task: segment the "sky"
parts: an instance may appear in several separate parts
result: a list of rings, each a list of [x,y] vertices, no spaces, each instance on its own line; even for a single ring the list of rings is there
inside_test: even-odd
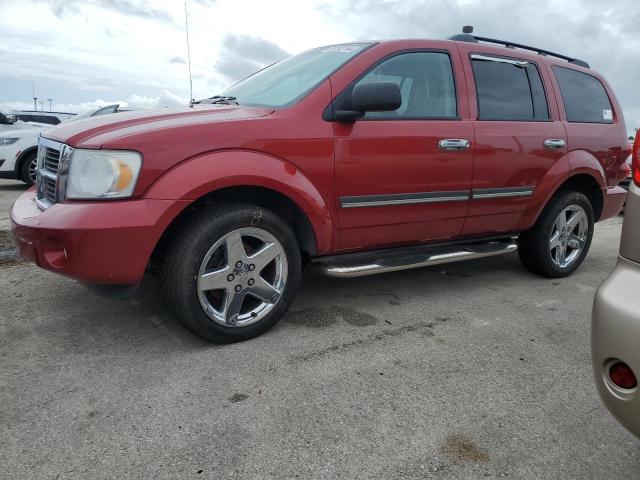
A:
[[[198,99],[214,95],[261,67],[312,47],[349,41],[400,38],[444,38],[459,32],[463,25],[473,25],[477,35],[511,40],[584,59],[605,76],[612,85],[623,108],[629,132],[640,126],[640,11],[635,0],[440,0],[187,0],[194,98]],[[184,105],[190,98],[185,27],[185,4],[183,0],[0,0],[0,107],[7,109],[33,109],[32,87],[47,111],[51,97],[53,110],[79,112],[113,103],[136,108]]]

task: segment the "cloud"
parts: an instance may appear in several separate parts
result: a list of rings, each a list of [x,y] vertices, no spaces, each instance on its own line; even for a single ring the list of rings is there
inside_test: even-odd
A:
[[[148,2],[141,0],[40,0],[34,0],[38,3],[48,4],[54,14],[58,17],[62,17],[69,14],[75,14],[80,12],[82,6],[91,5],[114,11],[127,16],[136,16],[151,19],[161,20],[167,22],[173,22],[171,15],[166,10],[162,10],[151,6]]]
[[[582,58],[608,79],[621,102],[630,132],[640,124],[640,97],[636,83],[640,75],[640,35],[636,34],[640,19],[637,0],[540,0],[536,3],[517,0],[323,0],[273,0],[265,3],[252,0],[188,0],[194,97],[200,98],[218,93],[230,84],[277,60],[312,47],[348,41],[397,38],[445,38],[460,31],[462,25],[473,24],[478,35],[503,38]],[[31,96],[31,82],[35,83],[38,96],[50,96],[76,104],[106,97],[128,99],[134,95],[146,98],[160,98],[163,89],[187,98],[189,85],[185,64],[184,0],[1,0],[0,29],[3,34],[0,44],[0,91],[7,99],[28,101]],[[93,85],[113,88],[106,91]]]
[[[220,55],[215,65],[216,71],[234,82],[242,79],[267,65],[283,59],[291,55],[276,44],[264,39],[245,35],[240,35],[228,34],[223,41]]]
[[[172,92],[165,90],[155,97],[133,94],[127,100],[109,99],[111,100],[98,99],[91,101],[76,103],[54,103],[51,110],[62,112],[79,113],[100,108],[109,105],[118,104],[122,107],[138,109],[146,109],[161,108],[187,105],[188,100],[172,93]],[[14,110],[33,110],[33,103],[27,102],[20,102],[2,101],[0,104],[0,109],[9,111]]]

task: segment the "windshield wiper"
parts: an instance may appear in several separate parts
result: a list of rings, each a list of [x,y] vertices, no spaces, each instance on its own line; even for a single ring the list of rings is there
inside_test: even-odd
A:
[[[231,96],[215,95],[215,96],[193,102],[195,104],[217,104],[236,105],[240,104],[236,101],[236,96]]]

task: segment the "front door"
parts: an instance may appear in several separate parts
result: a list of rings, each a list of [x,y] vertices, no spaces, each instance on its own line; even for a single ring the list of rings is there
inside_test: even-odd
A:
[[[395,82],[401,90],[402,105],[394,112],[369,112],[361,119],[353,123],[335,123],[336,153],[336,199],[339,216],[341,250],[375,246],[382,247],[452,238],[460,234],[466,214],[472,178],[473,159],[470,147],[473,141],[473,127],[470,121],[461,119],[456,89],[465,88],[460,75],[454,78],[452,56],[448,51],[419,51],[397,52],[377,64],[356,82],[387,81]],[[454,64],[459,62],[459,57],[454,57]]]

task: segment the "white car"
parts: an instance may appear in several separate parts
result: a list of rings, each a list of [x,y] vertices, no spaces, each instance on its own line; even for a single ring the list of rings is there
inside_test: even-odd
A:
[[[36,161],[39,135],[42,131],[53,125],[33,124],[26,123],[27,127],[23,129],[0,132],[0,178],[21,180],[29,186],[36,182]],[[68,118],[63,123],[79,120],[85,118],[124,111],[118,104],[105,107]]]
[[[16,114],[7,112],[0,110],[0,132],[20,130],[29,128],[34,129],[44,129],[50,127],[50,124],[28,121],[19,120]]]
[[[17,120],[27,122],[46,124],[52,126],[56,125],[76,116],[76,114],[64,112],[50,112],[30,110],[14,110],[10,112],[16,116]]]

